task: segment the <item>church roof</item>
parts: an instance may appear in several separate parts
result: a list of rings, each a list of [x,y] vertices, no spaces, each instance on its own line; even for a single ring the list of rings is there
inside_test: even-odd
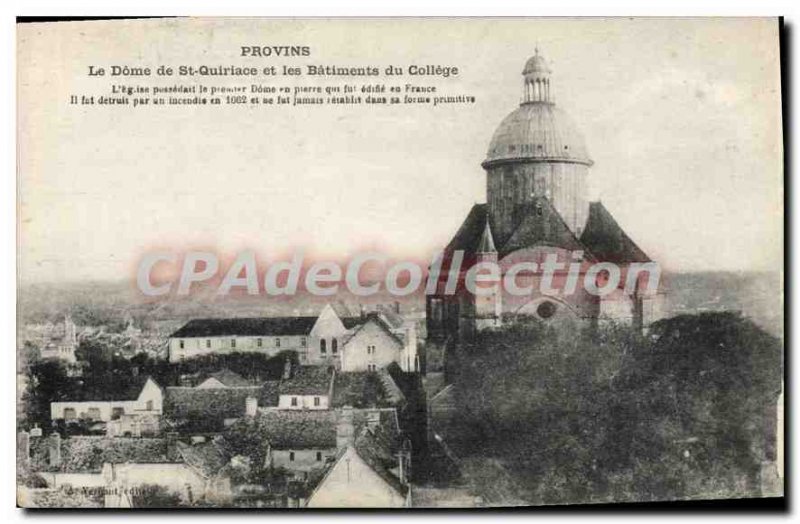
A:
[[[541,197],[535,197],[532,201],[518,207],[516,213],[523,217],[509,237],[503,244],[500,250],[503,256],[511,252],[529,247],[541,245],[563,248],[572,251],[586,251],[585,248],[572,232],[547,198]]]
[[[600,201],[591,203],[589,217],[584,231],[580,238],[576,237],[547,197],[536,197],[531,201],[518,207],[515,213],[520,219],[512,232],[506,240],[495,245],[502,258],[514,251],[537,246],[551,246],[573,251],[583,251],[586,258],[623,264],[635,262],[649,262],[650,258],[631,240]],[[489,220],[487,204],[475,204],[444,252],[451,255],[454,250],[461,250],[468,254],[479,253],[487,230],[491,236],[491,225]]]
[[[650,262],[651,260],[628,236],[601,202],[591,202],[589,216],[586,227],[581,236],[581,241],[599,260],[617,263]]]
[[[591,165],[592,161],[589,156],[583,136],[569,116],[553,103],[526,103],[519,107],[503,119],[493,136],[483,166],[487,167],[494,162],[527,160],[532,161],[551,161],[572,162]]]
[[[486,226],[488,214],[488,208],[487,204],[475,204],[453,238],[448,245],[445,250],[448,253],[459,250],[472,253],[477,251],[484,230]]]

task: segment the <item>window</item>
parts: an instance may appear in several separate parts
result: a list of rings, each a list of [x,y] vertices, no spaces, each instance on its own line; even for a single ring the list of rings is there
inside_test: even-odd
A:
[[[338,340],[335,338],[333,338],[331,344],[331,350],[332,354],[336,354],[338,350]]]
[[[276,338],[275,341],[275,347],[280,348],[281,346],[281,340],[280,338]]]
[[[101,418],[100,411],[100,409],[96,407],[90,407],[87,414],[88,418],[92,420],[97,420]]]
[[[76,410],[73,408],[65,408],[64,411],[64,418],[68,420],[74,420],[76,417]]]
[[[112,420],[114,420],[118,419],[122,416],[124,415],[124,408],[118,407],[114,407],[112,410],[111,416]]]
[[[314,397],[314,406],[320,406],[320,397]]]
[[[257,338],[256,341],[257,347],[259,348],[263,347],[263,339],[261,338]]]
[[[152,411],[153,409],[153,401],[151,400],[147,400],[146,403],[146,410],[148,411]]]
[[[289,453],[289,459],[290,461],[294,461],[295,459],[295,452],[291,451]]]
[[[367,346],[367,354],[372,355],[376,354],[375,353],[375,347],[374,345],[371,345]]]
[[[325,339],[321,339],[320,342],[320,353],[322,354],[326,354],[326,341]]]
[[[307,344],[306,337],[301,337],[300,342],[301,347],[306,347]]]
[[[368,364],[367,369],[368,367],[368,371],[376,371],[376,365],[374,364]]]
[[[236,348],[236,339],[231,339],[231,348]]]
[[[185,341],[182,339],[180,339],[179,342],[179,347],[180,349],[184,349],[185,347]]]
[[[298,401],[297,397],[292,397],[291,400],[291,406],[296,406],[298,405]]]
[[[212,340],[208,339],[206,341],[206,348],[211,348],[211,341]]]
[[[316,451],[316,460],[318,461],[322,461],[322,452],[318,451],[317,453]]]

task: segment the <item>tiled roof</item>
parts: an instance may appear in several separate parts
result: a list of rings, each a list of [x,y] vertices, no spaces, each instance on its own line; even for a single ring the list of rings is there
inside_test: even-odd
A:
[[[326,366],[299,366],[293,373],[291,378],[282,381],[278,387],[278,391],[280,395],[328,395],[333,374]]]
[[[228,387],[245,387],[252,386],[252,384],[236,373],[228,369],[224,369],[211,374],[210,374],[208,378],[213,378]]]
[[[230,388],[218,388],[202,389],[187,387],[167,387],[164,402],[164,410],[165,416],[175,419],[180,419],[192,416],[201,416],[209,418],[234,418],[244,416],[246,398],[252,396],[257,398],[260,405],[275,405],[270,403],[271,398],[274,394],[274,383],[266,383],[262,386],[257,386]]]
[[[189,445],[182,442],[176,442],[178,452],[185,463],[207,478],[214,477],[229,461],[229,457],[214,441],[195,445]]]
[[[336,374],[332,407],[339,407],[348,406],[356,408],[379,407],[388,407],[392,404],[381,380],[376,372],[363,371],[365,372],[340,372]]]
[[[316,321],[318,317],[308,316],[298,317],[246,318],[218,318],[196,319],[190,321],[171,335],[172,338],[213,337],[220,336],[275,336],[308,335]]]
[[[600,202],[591,202],[589,216],[584,232],[581,236],[581,241],[599,260],[617,263],[650,262],[650,258],[631,240],[609,212]]]
[[[94,473],[100,472],[104,463],[171,463],[180,462],[179,458],[169,451],[166,439],[153,438],[97,437],[76,436],[61,439],[61,462],[59,467],[49,466],[49,452],[50,438],[39,438],[31,443],[31,459],[33,469],[41,471],[50,471]]]
[[[121,401],[128,401],[137,400],[145,384],[151,377],[142,375],[137,377],[125,377],[125,383],[114,382],[110,380],[109,384],[105,384],[102,390],[80,389],[74,397],[59,401],[67,402],[77,402],[81,401],[88,402],[93,401],[98,402]]]
[[[337,415],[335,411],[315,411],[275,410],[261,410],[251,430],[257,432],[265,442],[278,449],[299,449],[318,448],[327,449],[336,447],[336,427]]]
[[[368,464],[370,468],[399,493],[406,494],[408,488],[390,470],[398,466],[396,451],[399,444],[389,435],[382,431],[380,427],[375,428],[364,428],[354,442],[354,448],[359,456]]]

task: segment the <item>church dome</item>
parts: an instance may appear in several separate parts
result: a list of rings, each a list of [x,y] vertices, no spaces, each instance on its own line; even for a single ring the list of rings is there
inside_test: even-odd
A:
[[[526,63],[523,72],[523,94],[520,106],[503,120],[493,136],[483,166],[488,167],[496,163],[508,161],[549,161],[578,163],[588,165],[592,164],[582,135],[567,114],[556,107],[551,89],[550,70],[544,58],[537,51]]]
[[[554,104],[545,102],[522,103],[523,104],[503,119],[493,136],[483,166],[486,167],[497,162],[519,160],[572,162],[591,165],[592,161],[588,154],[583,136],[569,116]]]

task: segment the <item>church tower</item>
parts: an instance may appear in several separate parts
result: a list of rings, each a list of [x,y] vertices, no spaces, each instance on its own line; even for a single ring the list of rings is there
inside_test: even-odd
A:
[[[586,188],[588,171],[593,162],[589,157],[583,137],[571,119],[556,105],[549,67],[537,49],[534,56],[527,61],[522,72],[523,86],[520,106],[503,120],[494,134],[485,160],[482,164],[487,174],[487,201],[495,239],[502,245],[520,221],[520,208],[540,197],[548,199],[573,233],[578,237],[582,234],[588,217],[589,205]]]

